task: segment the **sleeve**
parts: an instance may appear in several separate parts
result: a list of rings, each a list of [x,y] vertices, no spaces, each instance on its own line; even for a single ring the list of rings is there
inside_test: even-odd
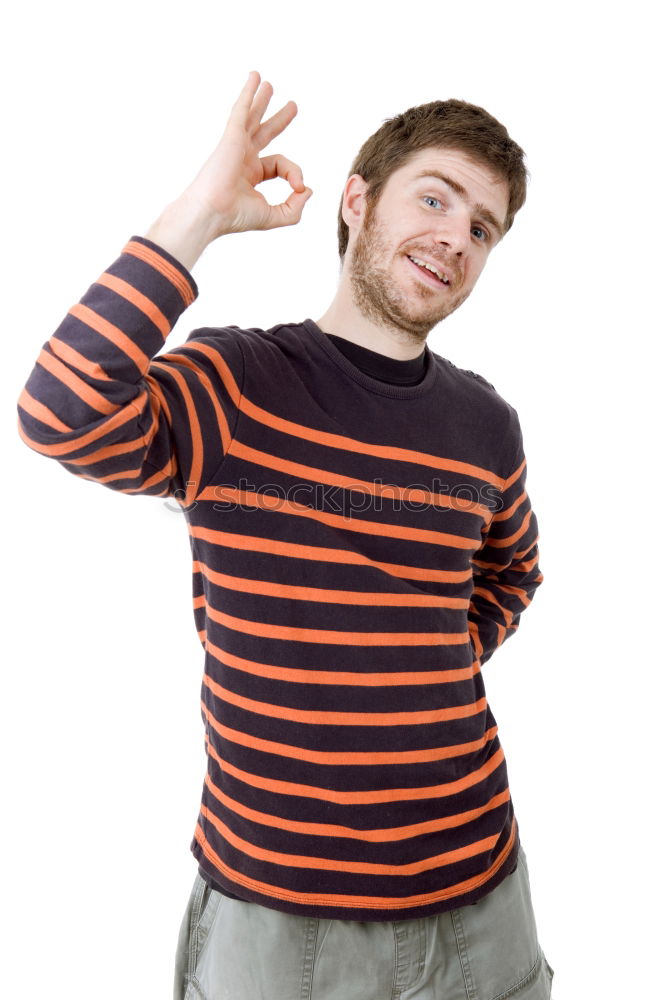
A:
[[[483,544],[472,559],[474,585],[468,615],[469,630],[476,653],[483,665],[498,647],[517,630],[521,614],[530,603],[537,588],[544,580],[538,564],[538,524],[526,490],[526,462],[521,431],[516,412],[512,410],[514,426],[518,442],[508,475],[502,484],[501,498],[487,528]]]
[[[197,285],[187,269],[174,256],[144,237],[132,236],[119,255],[69,311],[51,338],[44,344],[18,400],[18,430],[23,441],[34,450],[61,463],[70,473],[125,493],[175,497],[182,506],[188,506],[211,479],[231,445],[238,415],[243,378],[243,353],[233,328],[194,330],[181,347],[155,357],[181,314],[198,297]]]

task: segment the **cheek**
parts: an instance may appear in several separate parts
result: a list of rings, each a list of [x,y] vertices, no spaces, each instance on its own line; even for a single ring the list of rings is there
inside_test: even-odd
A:
[[[432,234],[429,229],[428,222],[420,213],[402,209],[396,211],[389,217],[389,227],[396,244],[401,246],[412,242],[429,238],[432,239]]]
[[[472,280],[476,281],[482,272],[487,261],[488,252],[480,248],[468,261],[469,273]]]

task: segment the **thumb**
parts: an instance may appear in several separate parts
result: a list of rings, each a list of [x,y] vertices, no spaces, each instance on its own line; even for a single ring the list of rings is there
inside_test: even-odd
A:
[[[271,228],[296,224],[300,221],[304,205],[313,193],[312,189],[305,187],[302,192],[292,191],[286,201],[278,205],[271,206],[271,211],[268,228]]]

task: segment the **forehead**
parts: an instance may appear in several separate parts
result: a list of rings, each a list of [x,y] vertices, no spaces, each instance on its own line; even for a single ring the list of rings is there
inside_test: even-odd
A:
[[[468,192],[470,201],[479,202],[496,215],[499,220],[504,221],[508,209],[509,195],[509,188],[506,180],[497,176],[490,168],[461,150],[433,147],[413,153],[410,159],[391,175],[386,184],[395,191],[428,183],[428,179],[419,178],[419,174],[428,171],[449,177]]]

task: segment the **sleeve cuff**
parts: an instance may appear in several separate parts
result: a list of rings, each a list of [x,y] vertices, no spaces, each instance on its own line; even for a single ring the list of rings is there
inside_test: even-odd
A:
[[[133,235],[125,246],[124,251],[133,244],[145,247],[147,251],[157,255],[163,259],[169,268],[178,273],[174,276],[181,292],[185,305],[189,306],[198,296],[199,292],[196,282],[189,270],[167,250],[144,236]]]

